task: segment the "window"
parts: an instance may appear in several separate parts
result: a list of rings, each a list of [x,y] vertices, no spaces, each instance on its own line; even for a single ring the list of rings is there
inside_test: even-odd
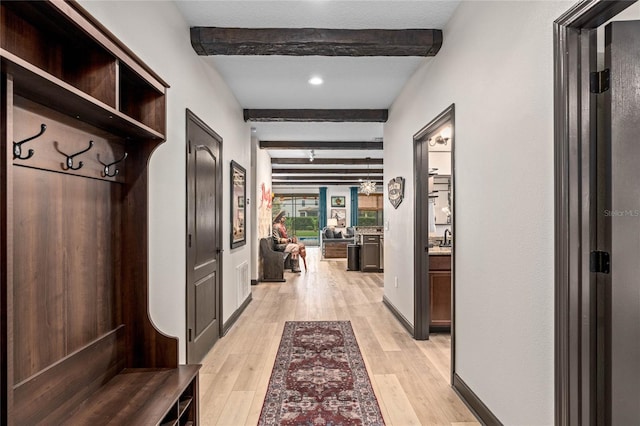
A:
[[[282,210],[286,211],[286,220],[285,224],[289,236],[295,236],[307,246],[315,246],[319,245],[318,237],[319,233],[318,222],[318,215],[319,211],[318,194],[275,194],[273,199],[272,212],[274,217]]]
[[[383,226],[383,194],[369,194],[371,195],[358,194],[358,226]]]

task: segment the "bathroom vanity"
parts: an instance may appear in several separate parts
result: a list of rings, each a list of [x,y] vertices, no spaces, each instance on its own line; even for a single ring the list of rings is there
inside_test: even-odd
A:
[[[429,328],[431,332],[446,331],[450,331],[451,323],[451,264],[451,247],[434,247],[429,249],[429,269],[430,317]]]

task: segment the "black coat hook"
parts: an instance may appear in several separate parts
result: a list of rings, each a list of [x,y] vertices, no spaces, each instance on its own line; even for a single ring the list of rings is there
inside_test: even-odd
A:
[[[128,154],[125,152],[123,157],[120,159],[108,164],[101,162],[98,156],[98,160],[104,167],[103,172],[103,176],[106,177],[114,177],[119,173],[119,169],[118,169],[114,167],[114,171],[112,173],[110,170],[111,166],[115,166],[114,165],[123,161],[126,159]]]
[[[73,158],[90,150],[93,146],[94,142],[92,141],[93,140],[89,141],[89,147],[72,155],[69,155],[63,154],[67,157],[66,162],[66,167],[68,167],[64,170],[78,170],[83,167],[83,162],[81,161],[79,162],[77,167],[74,167]]]
[[[41,124],[41,129],[39,133],[33,136],[23,140],[19,142],[13,142],[13,159],[17,159],[24,160],[31,158],[34,154],[34,150],[29,148],[27,156],[22,157],[22,144],[30,141],[42,135],[45,131],[47,127],[46,124]]]

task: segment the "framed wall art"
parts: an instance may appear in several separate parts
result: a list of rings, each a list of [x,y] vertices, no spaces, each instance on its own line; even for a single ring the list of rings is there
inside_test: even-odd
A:
[[[345,196],[331,196],[331,207],[345,207],[345,204],[346,200]]]
[[[245,225],[246,209],[245,205],[246,195],[246,169],[234,161],[231,161],[230,173],[231,181],[230,185],[231,211],[231,232],[230,245],[232,249],[246,244],[246,234]]]

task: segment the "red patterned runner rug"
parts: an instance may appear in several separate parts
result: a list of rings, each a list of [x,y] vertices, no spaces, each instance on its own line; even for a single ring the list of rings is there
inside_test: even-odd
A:
[[[258,425],[323,425],[327,426],[352,425],[384,425],[379,406],[371,385],[359,348],[349,321],[286,321],[284,329]]]

